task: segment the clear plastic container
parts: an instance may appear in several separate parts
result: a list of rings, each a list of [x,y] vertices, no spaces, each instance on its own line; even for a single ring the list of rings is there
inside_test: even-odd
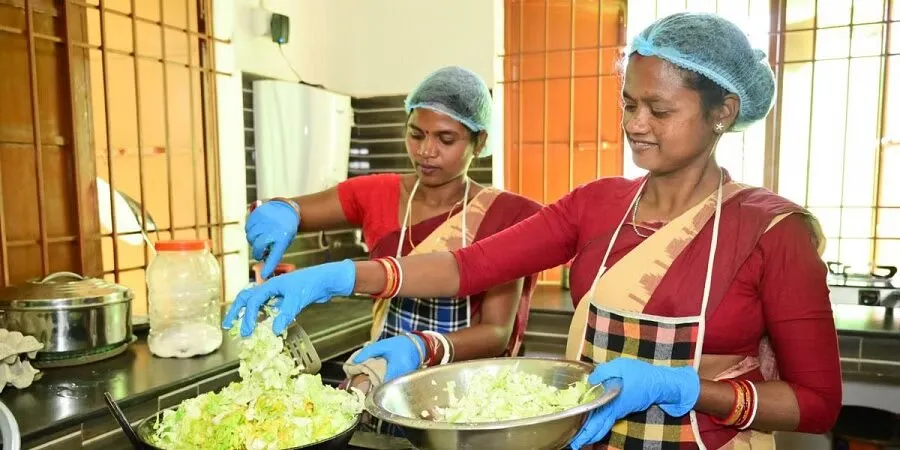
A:
[[[155,248],[157,253],[147,269],[150,329],[148,343],[151,353],[157,356],[183,358],[211,353],[221,346],[223,335],[221,327],[221,273],[217,261],[209,250],[207,240],[174,240],[157,242]]]

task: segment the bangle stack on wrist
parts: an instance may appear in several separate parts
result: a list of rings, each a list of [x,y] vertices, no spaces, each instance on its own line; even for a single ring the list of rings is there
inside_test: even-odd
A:
[[[438,365],[443,365],[451,362],[455,353],[451,341],[442,334],[432,331],[413,331],[412,334],[420,337],[426,344],[425,358],[422,364],[427,367]],[[443,354],[441,359],[437,362],[437,355],[438,345],[443,349]]]
[[[758,397],[755,384],[748,380],[722,380],[731,386],[734,392],[734,402],[729,414],[723,419],[713,417],[712,421],[717,424],[737,428],[741,430],[747,429],[754,422],[758,407]]]
[[[386,276],[386,284],[383,291],[375,295],[376,298],[392,298],[397,295],[402,285],[402,270],[400,265],[396,258],[390,257],[386,257],[384,258],[376,258],[375,261],[380,263],[384,267]]]

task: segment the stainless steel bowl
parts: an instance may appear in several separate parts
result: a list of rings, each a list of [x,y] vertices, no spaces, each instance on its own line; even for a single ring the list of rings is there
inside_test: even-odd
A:
[[[424,369],[393,380],[376,388],[366,399],[366,408],[373,417],[395,424],[404,429],[405,437],[416,447],[423,450],[465,449],[560,449],[567,445],[583,423],[590,411],[613,400],[621,390],[621,380],[616,379],[604,384],[604,389],[598,389],[588,402],[562,412],[530,418],[496,422],[460,424],[422,419],[422,411],[433,411],[434,405],[443,407],[448,404],[447,383],[454,380],[459,392],[465,392],[473,374],[486,370],[494,373],[510,368],[538,375],[549,385],[562,389],[574,382],[582,380],[594,369],[592,365],[581,362],[540,358],[493,358],[456,363]]]

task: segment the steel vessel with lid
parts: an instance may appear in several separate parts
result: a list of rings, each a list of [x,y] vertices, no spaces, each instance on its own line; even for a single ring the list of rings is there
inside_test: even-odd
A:
[[[123,286],[108,283],[102,279],[92,278],[69,272],[57,272],[46,277],[7,287],[0,291],[0,327],[32,336],[45,345],[37,357],[59,354],[86,353],[99,349],[122,345],[130,342],[132,335],[131,310],[133,295],[131,290]]]

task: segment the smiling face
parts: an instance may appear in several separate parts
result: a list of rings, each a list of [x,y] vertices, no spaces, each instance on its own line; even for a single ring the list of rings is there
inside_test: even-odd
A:
[[[636,53],[629,57],[623,88],[623,127],[631,148],[634,164],[654,174],[665,174],[677,171],[686,167],[704,163],[711,155],[719,136],[715,131],[717,123],[722,123],[724,130],[729,128],[736,117],[739,105],[736,95],[728,94],[715,105],[709,105],[698,90],[691,87],[684,71],[659,58],[642,56]]]
[[[459,122],[449,116],[427,109],[420,108],[412,111],[407,121],[406,148],[421,183],[427,186],[440,186],[465,174],[472,160],[483,150],[487,135],[484,131],[475,134]]]

